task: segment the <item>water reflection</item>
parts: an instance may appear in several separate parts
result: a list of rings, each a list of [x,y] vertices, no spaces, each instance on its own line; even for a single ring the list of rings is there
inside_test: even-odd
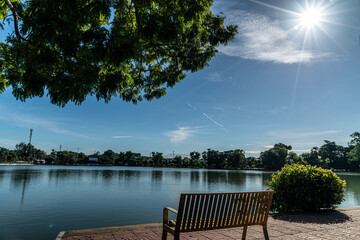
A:
[[[173,174],[176,181],[181,181],[182,173],[181,171],[174,171],[174,174]]]
[[[83,175],[87,172],[85,171],[76,170],[68,169],[51,169],[46,171],[49,179],[49,181],[53,181],[57,183],[60,182],[67,181],[71,180],[70,181],[78,180],[81,181],[83,177]]]
[[[235,171],[230,171],[228,174],[228,181],[229,183],[234,185],[238,185],[240,186],[244,184],[245,180],[245,174],[239,174],[239,172]]]
[[[33,171],[29,169],[19,169],[17,170],[13,170],[10,175],[11,177],[11,188],[14,190],[20,190],[21,188],[21,206],[23,206],[25,197],[25,193],[27,189],[28,189],[31,182],[32,181],[37,181],[41,176],[42,178],[43,172],[41,171]]]
[[[190,175],[190,179],[191,185],[197,188],[199,187],[200,183],[200,172],[198,171],[191,171]]]
[[[358,174],[338,174],[341,179],[346,181],[346,191],[345,193],[346,195],[349,199],[350,200],[354,202],[352,205],[356,205],[356,206],[360,205],[360,175]]]
[[[162,186],[161,184],[163,177],[163,171],[155,170],[153,171],[151,171],[151,188],[153,191],[157,191],[161,190]]]
[[[34,166],[30,167],[3,167],[0,171],[0,194],[2,203],[0,205],[0,226],[8,232],[16,232],[21,218],[21,225],[32,225],[27,230],[23,230],[23,239],[30,235],[37,239],[53,239],[57,236],[41,235],[46,233],[43,228],[44,224],[57,222],[58,229],[53,228],[55,234],[63,229],[75,229],[137,224],[153,222],[160,222],[162,217],[162,208],[166,206],[177,207],[180,193],[191,192],[231,192],[263,190],[267,188],[264,181],[270,178],[271,173],[259,171],[213,170],[203,169],[177,169],[155,168],[117,167],[69,167],[47,166]],[[360,174],[339,174],[341,178],[347,181],[347,195],[349,199],[341,206],[354,206],[360,204]]]

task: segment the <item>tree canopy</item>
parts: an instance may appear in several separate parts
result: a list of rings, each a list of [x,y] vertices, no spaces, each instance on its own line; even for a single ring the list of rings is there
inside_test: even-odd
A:
[[[150,100],[164,96],[168,87],[172,87],[183,79],[188,72],[195,72],[205,67],[217,51],[216,47],[220,44],[226,44],[236,35],[237,27],[232,25],[224,26],[224,16],[216,16],[210,11],[213,0],[184,0],[180,1],[142,0],[73,0],[6,0],[0,3],[0,26],[4,29],[4,25],[12,23],[13,30],[4,42],[0,42],[0,91],[4,91],[7,87],[11,87],[13,95],[19,100],[24,101],[29,98],[48,95],[52,104],[63,106],[70,101],[80,105],[88,95],[95,95],[98,100],[103,99],[106,103],[114,96],[136,103],[144,98]]]

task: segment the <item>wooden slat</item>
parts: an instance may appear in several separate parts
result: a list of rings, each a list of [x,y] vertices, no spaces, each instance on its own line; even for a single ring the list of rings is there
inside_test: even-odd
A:
[[[191,202],[190,209],[188,215],[186,227],[186,230],[190,230],[191,228],[190,229],[191,225],[191,221],[193,218],[193,214],[194,204],[196,196],[197,195],[192,195],[190,196]]]
[[[249,215],[247,220],[246,223],[251,223],[252,220],[255,213],[256,203],[258,193],[254,193],[253,196],[253,198],[251,200],[251,204],[249,210]]]
[[[266,217],[267,204],[269,199],[268,196],[270,195],[267,193],[264,194],[263,204],[263,208],[262,213],[263,211],[261,218],[260,217],[259,221],[264,222],[264,220]]]
[[[228,221],[229,215],[228,211],[230,199],[231,198],[231,194],[224,194],[224,202],[223,206],[224,206],[221,210],[220,215],[222,218],[222,220],[220,224],[219,225],[220,227],[224,227],[226,224],[227,219]]]
[[[254,215],[256,204],[257,193],[256,193],[251,200],[249,208],[249,214],[248,218],[246,222],[249,223],[251,223],[252,220]]]
[[[191,195],[186,195],[186,201],[184,211],[185,209],[184,214],[183,220],[182,222],[182,226],[181,230],[184,231],[186,230],[186,223],[188,216],[189,208],[191,200]]]
[[[186,231],[192,231],[219,228],[238,226],[261,225],[266,226],[268,216],[270,208],[271,200],[274,191],[262,191],[260,192],[228,193],[217,193],[213,194],[209,193],[201,194],[181,194],[179,204],[177,220],[170,220],[169,222],[175,224],[175,232]]]
[[[259,212],[259,213],[256,219],[257,224],[258,223],[261,223],[262,215],[263,217],[264,212],[265,198],[264,200],[265,195],[266,194],[262,193],[260,195],[259,205],[260,203]]]
[[[248,214],[248,209],[249,201],[251,200],[252,194],[253,193],[246,193],[246,196],[244,201],[243,204],[240,215],[241,217],[242,218],[238,220],[237,225],[243,225],[245,222],[247,218]]]
[[[270,209],[271,202],[274,192],[272,191],[268,193],[268,199],[266,205],[266,211],[265,216],[263,221],[265,225],[266,224],[268,219],[268,216]]]
[[[256,193],[252,203],[252,208],[254,209],[252,209],[250,218],[248,222],[249,223],[253,224],[254,223],[258,213],[257,212],[259,204],[259,193]]]
[[[267,194],[265,195],[264,204],[264,212],[262,217],[261,222],[264,222],[266,217],[267,207],[267,206],[269,199],[269,194]]]
[[[225,193],[182,193],[182,194],[190,196],[191,195],[197,195],[201,194],[202,195],[206,195],[210,196],[211,195],[215,196],[216,195],[221,195]],[[238,193],[236,194],[241,193],[241,194],[244,193],[257,193],[272,192],[270,191],[255,191],[253,192],[232,192],[234,193]],[[227,193],[225,194],[229,194],[231,193]]]
[[[223,199],[224,195],[222,194],[218,196],[218,200],[216,212],[214,218],[214,223],[213,227],[217,227],[219,226],[220,218],[221,217],[220,212],[221,208],[223,208]]]
[[[237,194],[231,193],[229,196],[230,201],[229,204],[228,218],[227,219],[225,225],[231,225],[231,221],[233,217],[233,213],[234,201],[234,196]]]
[[[228,196],[228,194],[223,194],[221,206],[220,210],[218,223],[218,227],[221,227],[223,225],[223,221],[224,222],[227,215],[225,214],[224,214],[226,207],[227,200]]]
[[[237,218],[240,214],[241,206],[241,202],[244,197],[244,194],[237,194],[237,195],[234,200],[234,205],[233,216],[231,225],[236,226],[237,222]]]
[[[204,224],[204,229],[208,229],[209,228],[209,224],[211,216],[211,211],[213,203],[213,199],[215,195],[210,195],[210,198],[208,203],[207,214],[205,225]]]
[[[202,214],[203,210],[204,202],[205,197],[201,194],[199,196],[199,207],[196,217],[196,229],[201,229],[200,223],[201,225]]]
[[[196,225],[197,221],[196,223],[198,210],[199,211],[201,211],[198,206],[199,206],[199,201],[201,197],[201,195],[197,195],[196,198],[196,200],[193,214],[192,218],[192,222],[191,229],[196,229]]]
[[[202,219],[200,229],[204,229],[205,228],[205,224],[207,216],[207,212],[209,200],[209,196],[207,195],[202,195],[202,196],[204,199],[204,206],[202,214]]]
[[[214,197],[214,200],[212,208],[211,213],[209,224],[209,228],[208,226],[209,229],[213,228],[214,224],[215,211],[216,211],[218,199],[219,195],[217,193]]]
[[[237,194],[234,199],[234,204],[232,218],[231,225],[234,226],[235,226],[236,222],[236,219],[237,211],[239,211],[238,206],[239,208],[239,204],[238,204],[241,198],[242,200],[243,196],[242,194]]]
[[[175,231],[179,232],[182,229],[180,229],[182,221],[183,214],[184,210],[184,207],[186,195],[182,194],[181,193],[180,198],[178,211],[177,218],[177,223],[175,227]]]
[[[241,193],[237,195],[234,202],[234,208],[233,217],[231,225],[234,226],[238,225],[238,218],[240,215],[242,207],[242,201],[243,203],[246,196],[246,194],[243,194]]]
[[[244,195],[240,193],[238,194],[236,194],[234,198],[232,217],[231,224],[229,225],[234,226],[236,225],[236,217],[238,214],[239,209],[240,211],[239,206],[240,206],[239,203],[243,199]]]

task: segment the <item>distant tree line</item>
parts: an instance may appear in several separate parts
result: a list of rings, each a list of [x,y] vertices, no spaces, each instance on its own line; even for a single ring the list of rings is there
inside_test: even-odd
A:
[[[260,153],[260,158],[250,157],[246,158],[244,151],[239,149],[224,151],[218,151],[210,149],[201,153],[195,151],[190,153],[188,157],[175,156],[172,158],[164,158],[163,154],[159,152],[152,152],[150,156],[142,156],[141,154],[130,151],[117,153],[111,150],[107,150],[103,153],[97,152],[93,154],[87,155],[81,152],[65,151],[58,151],[52,150],[50,154],[36,148],[32,144],[18,143],[13,151],[0,146],[0,162],[4,163],[21,162],[63,165],[85,165],[91,163],[90,159],[97,159],[96,164],[107,166],[135,166],[158,167],[200,168],[233,169],[255,169],[276,170],[280,169],[286,164],[298,163],[334,169],[350,171],[360,170],[360,133],[356,132],[350,135],[351,139],[347,146],[337,145],[334,141],[324,140],[324,144],[319,148],[314,146],[310,152],[306,152],[299,155],[292,151],[292,146],[281,143],[277,143],[270,149]]]
[[[282,143],[275,144],[274,147],[260,154],[260,160],[264,169],[274,170],[278,170],[286,164],[290,164],[294,163],[305,164],[326,168],[351,171],[360,170],[360,132],[355,132],[349,136],[353,139],[345,146],[337,145],[334,141],[324,140],[324,144],[320,148],[316,147],[313,147],[310,152],[303,153],[299,156],[294,152],[291,151],[292,147],[291,145],[286,145]]]

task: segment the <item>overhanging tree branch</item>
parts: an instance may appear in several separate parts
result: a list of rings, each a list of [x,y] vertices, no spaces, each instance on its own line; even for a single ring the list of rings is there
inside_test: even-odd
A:
[[[15,33],[18,39],[21,40],[25,40],[26,42],[26,39],[22,37],[19,31],[18,24],[18,20],[19,18],[17,13],[15,9],[10,0],[5,0],[6,5],[9,7],[12,13],[14,19],[14,23]]]

